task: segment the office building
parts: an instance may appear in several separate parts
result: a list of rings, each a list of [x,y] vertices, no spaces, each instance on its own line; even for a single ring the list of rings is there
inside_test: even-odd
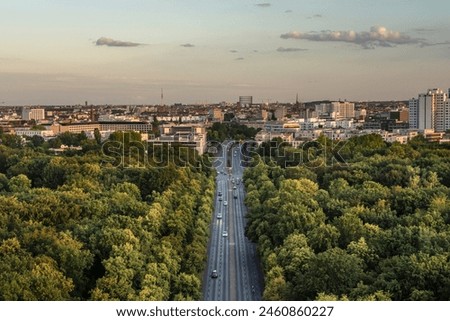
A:
[[[253,96],[239,96],[239,106],[242,107],[250,107],[252,105],[253,101]]]

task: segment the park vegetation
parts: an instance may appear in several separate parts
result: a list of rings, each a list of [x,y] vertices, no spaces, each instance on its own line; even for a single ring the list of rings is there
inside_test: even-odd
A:
[[[272,142],[263,144],[253,159],[253,166],[245,170],[246,204],[249,210],[246,234],[252,240],[257,242],[265,277],[264,299],[269,300],[450,300],[450,146],[429,143],[419,135],[406,145],[385,143],[378,134],[351,138],[347,143],[338,145],[324,137],[313,143],[307,143],[298,149]]]
[[[100,140],[89,139],[83,134],[65,134],[47,143],[35,138],[25,142],[17,136],[2,134],[0,149],[0,300],[201,300],[201,280],[206,260],[210,218],[213,210],[214,178],[208,168],[199,166],[199,155],[175,147],[160,149],[159,162],[155,167],[155,150],[143,154],[142,145],[121,133],[115,133],[105,144],[124,146],[122,153],[103,153]],[[62,144],[82,146],[82,150],[53,155],[50,151],[52,147],[58,148]]]

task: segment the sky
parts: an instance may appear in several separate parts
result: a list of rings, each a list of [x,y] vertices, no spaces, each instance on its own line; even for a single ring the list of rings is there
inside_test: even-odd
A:
[[[86,101],[93,104],[160,104],[163,89],[163,104],[235,102],[241,95],[252,95],[255,102],[295,102],[297,93],[300,101],[348,99],[354,101],[409,99],[430,88],[450,88],[450,2],[443,0],[270,0],[264,1],[234,0],[0,0],[0,105],[37,105],[82,104]]]

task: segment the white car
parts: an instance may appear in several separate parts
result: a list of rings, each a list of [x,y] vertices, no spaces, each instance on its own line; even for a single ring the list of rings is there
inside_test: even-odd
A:
[[[225,206],[227,206],[228,205],[227,201],[224,201],[223,204]]]
[[[223,231],[222,235],[223,237],[227,237],[228,236],[228,232],[227,231]]]
[[[220,213],[217,214],[217,219],[222,219],[222,214]]]

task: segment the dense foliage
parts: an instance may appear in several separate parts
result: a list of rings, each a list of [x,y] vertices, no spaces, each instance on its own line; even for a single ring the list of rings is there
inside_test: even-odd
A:
[[[216,122],[208,129],[208,140],[212,141],[221,142],[228,139],[237,140],[247,140],[254,139],[256,134],[260,130],[233,122],[226,123],[222,123]]]
[[[19,141],[14,136],[6,135],[9,144],[0,145],[0,300],[197,300],[201,298],[201,279],[206,259],[206,249],[214,192],[214,180],[209,171],[192,165],[198,157],[191,161],[190,156],[182,152],[176,153],[177,162],[184,163],[183,167],[167,162],[157,167],[139,161],[140,153],[129,153],[125,155],[104,155],[98,152],[101,148],[96,141],[83,139],[84,144],[95,146],[76,155],[66,154],[58,156],[43,153],[41,149]],[[175,159],[174,148],[167,150],[168,159]],[[76,139],[81,137],[68,135],[60,140]],[[111,142],[120,140],[121,135],[113,135]],[[140,164],[133,168],[130,164]]]
[[[406,145],[384,143],[380,136],[370,135],[352,139],[337,149],[329,148],[333,143],[323,137],[313,144],[307,144],[298,149],[286,146],[271,150],[267,143],[259,150],[260,156],[254,156],[254,166],[246,170],[244,176],[247,192],[246,203],[249,208],[247,235],[258,244],[265,275],[264,299],[272,300],[450,300],[450,147],[428,143],[419,136]],[[291,166],[295,157],[303,162]]]

